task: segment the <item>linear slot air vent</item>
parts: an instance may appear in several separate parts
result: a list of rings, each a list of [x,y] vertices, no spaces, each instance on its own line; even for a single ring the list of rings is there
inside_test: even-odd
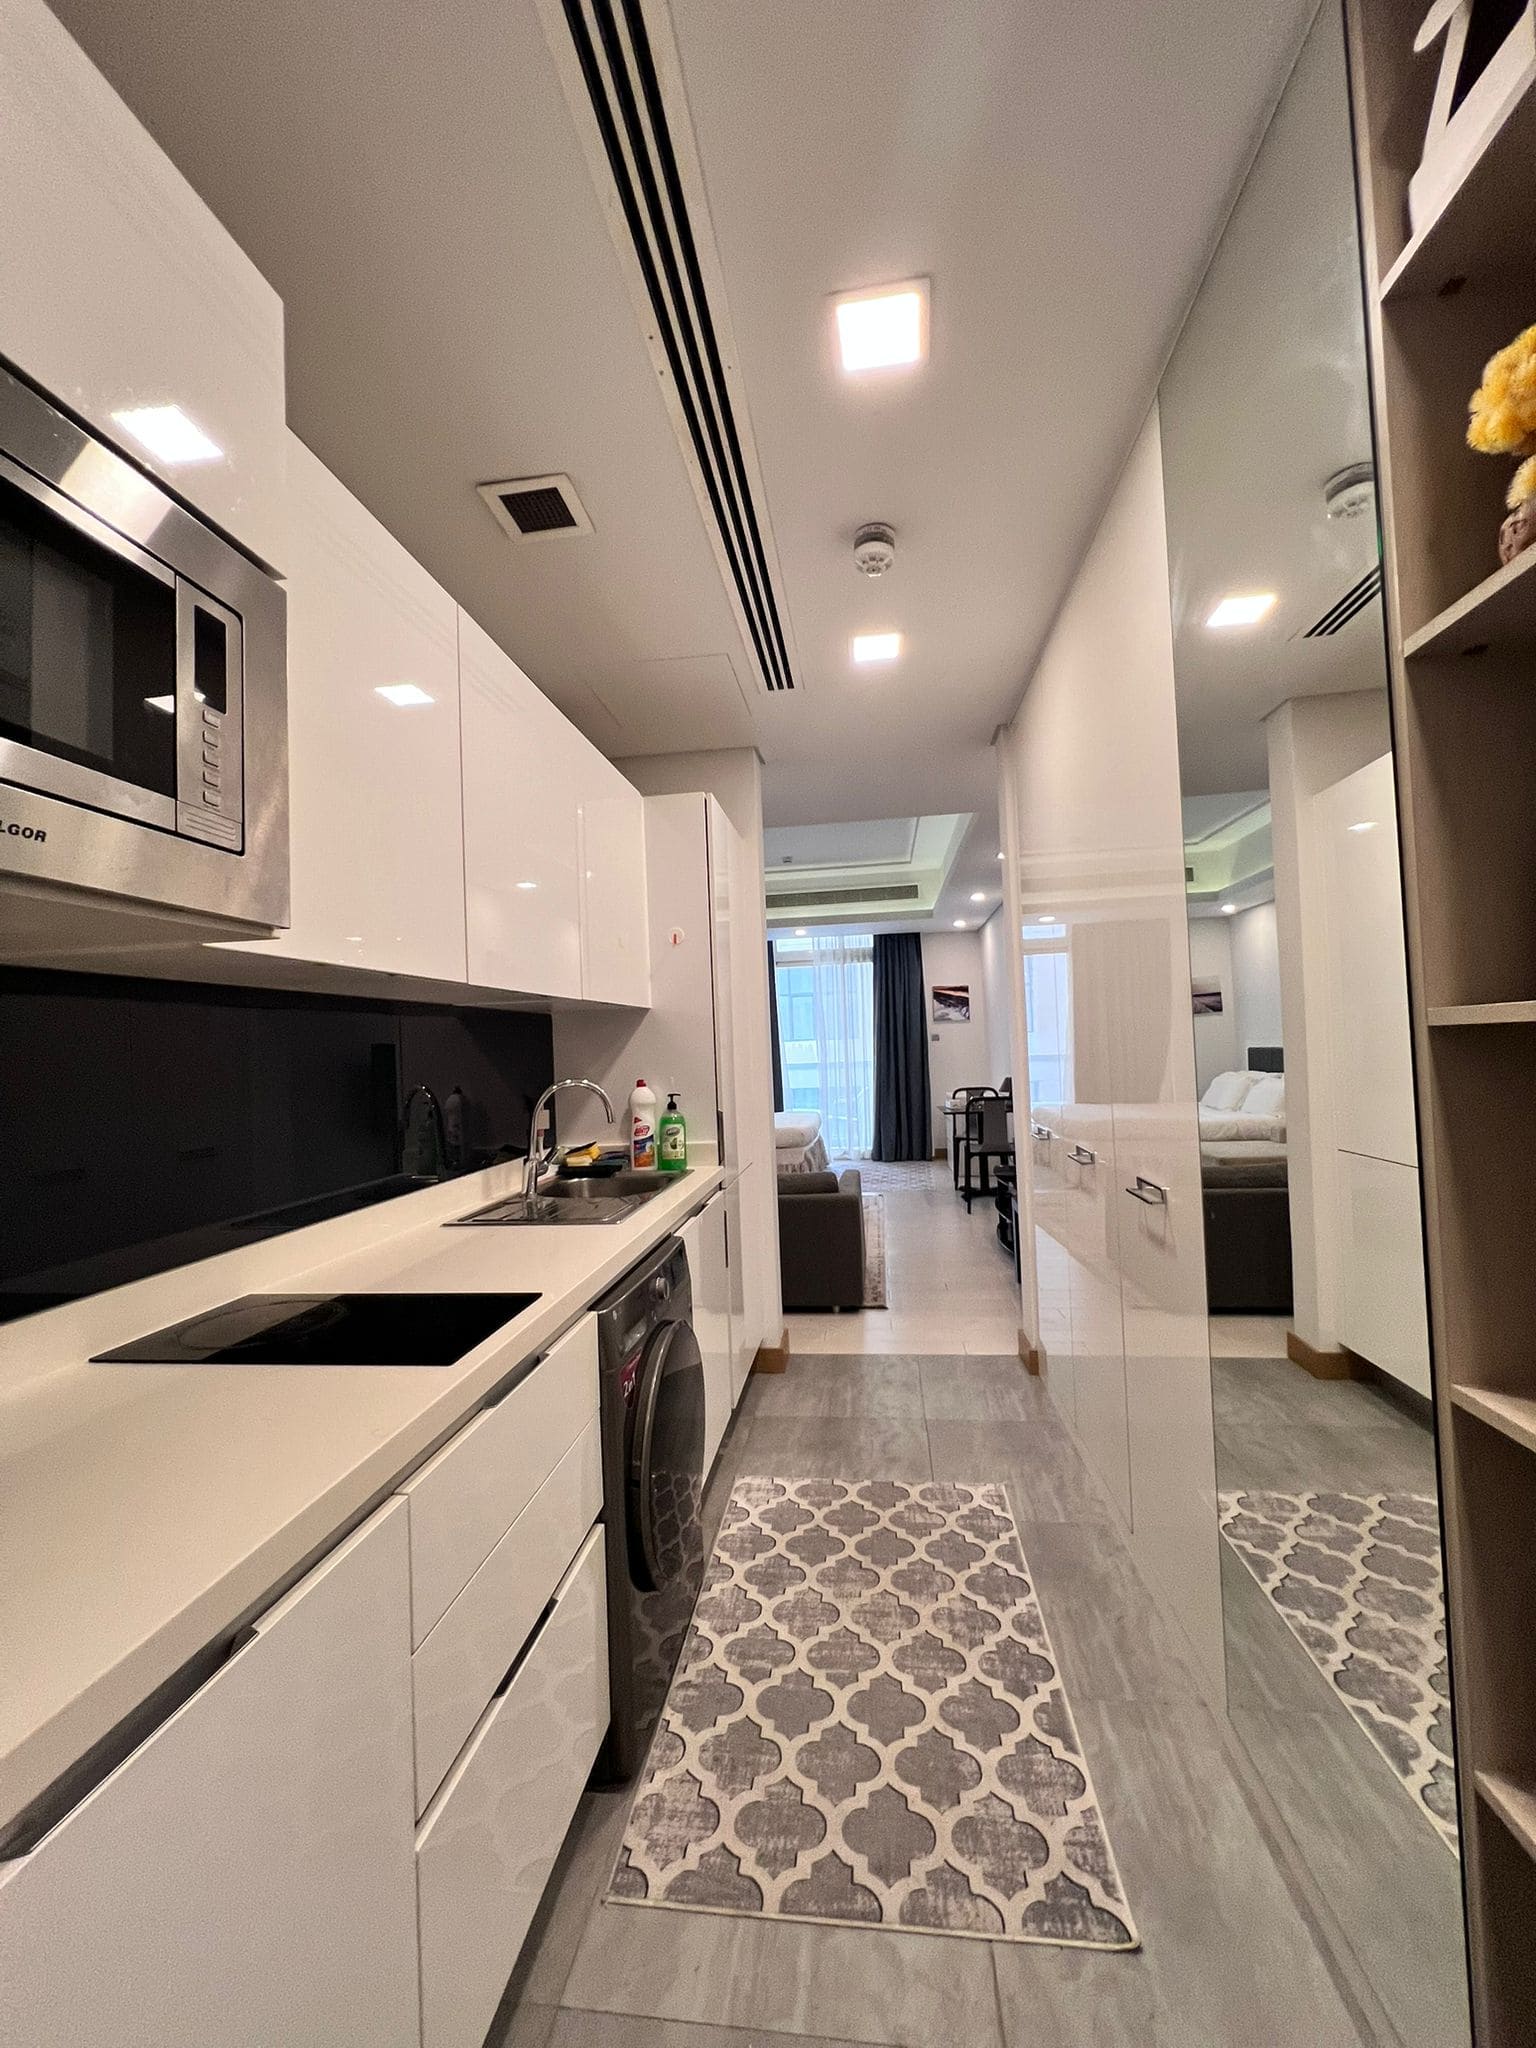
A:
[[[477,487],[480,496],[504,530],[517,542],[592,533],[592,524],[568,476],[554,475],[489,482]]]
[[[1380,595],[1382,584],[1381,567],[1379,561],[1299,637],[1330,637],[1336,634]]]
[[[766,899],[769,910],[816,906],[863,905],[875,903],[911,902],[919,899],[922,893],[917,884],[871,886],[867,888],[847,887],[799,892],[769,891]]]
[[[726,377],[657,68],[640,0],[561,0],[562,11],[645,290],[743,624],[762,681],[771,694],[795,688],[759,516]]]

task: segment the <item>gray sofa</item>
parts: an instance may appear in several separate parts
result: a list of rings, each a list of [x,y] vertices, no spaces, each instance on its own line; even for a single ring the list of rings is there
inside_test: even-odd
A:
[[[862,1188],[859,1172],[850,1168],[839,1177],[830,1172],[778,1175],[778,1197],[783,1305],[786,1310],[858,1309],[863,1306],[864,1264]]]

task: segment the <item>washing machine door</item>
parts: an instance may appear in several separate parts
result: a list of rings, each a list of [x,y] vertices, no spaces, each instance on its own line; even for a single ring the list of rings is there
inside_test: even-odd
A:
[[[705,1430],[705,1378],[702,1358],[690,1323],[675,1321],[659,1325],[646,1347],[638,1383],[628,1469],[628,1524],[631,1535],[631,1571],[641,1591],[685,1590],[690,1606],[702,1571],[701,1513]]]

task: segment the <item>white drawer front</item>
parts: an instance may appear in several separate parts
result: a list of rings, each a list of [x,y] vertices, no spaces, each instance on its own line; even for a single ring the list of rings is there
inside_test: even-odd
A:
[[[480,2048],[575,1810],[609,1719],[603,1530],[594,1529],[561,1587],[556,1605],[507,1691],[486,1714],[417,1835],[423,2048]]]
[[[410,1501],[413,1647],[419,1647],[598,1410],[596,1318],[588,1314],[555,1344],[544,1360],[497,1405],[481,1413],[441,1449],[402,1489]]]
[[[599,1422],[593,1418],[417,1651],[412,1661],[416,1740],[417,1811],[424,1810],[514,1660],[603,1506]]]

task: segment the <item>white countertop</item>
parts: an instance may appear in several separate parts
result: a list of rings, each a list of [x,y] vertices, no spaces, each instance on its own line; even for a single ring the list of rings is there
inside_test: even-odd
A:
[[[0,1821],[3,1825],[206,1645],[262,1607],[272,1589],[325,1549],[338,1531],[449,1435],[508,1372],[540,1351],[654,1243],[696,1210],[723,1181],[712,1152],[697,1147],[691,1172],[628,1219],[614,1225],[446,1229],[442,1224],[517,1188],[522,1164],[494,1168],[34,1316],[0,1330]],[[451,1368],[89,1365],[90,1356],[242,1294],[291,1289],[299,1291],[538,1291],[538,1302]]]

